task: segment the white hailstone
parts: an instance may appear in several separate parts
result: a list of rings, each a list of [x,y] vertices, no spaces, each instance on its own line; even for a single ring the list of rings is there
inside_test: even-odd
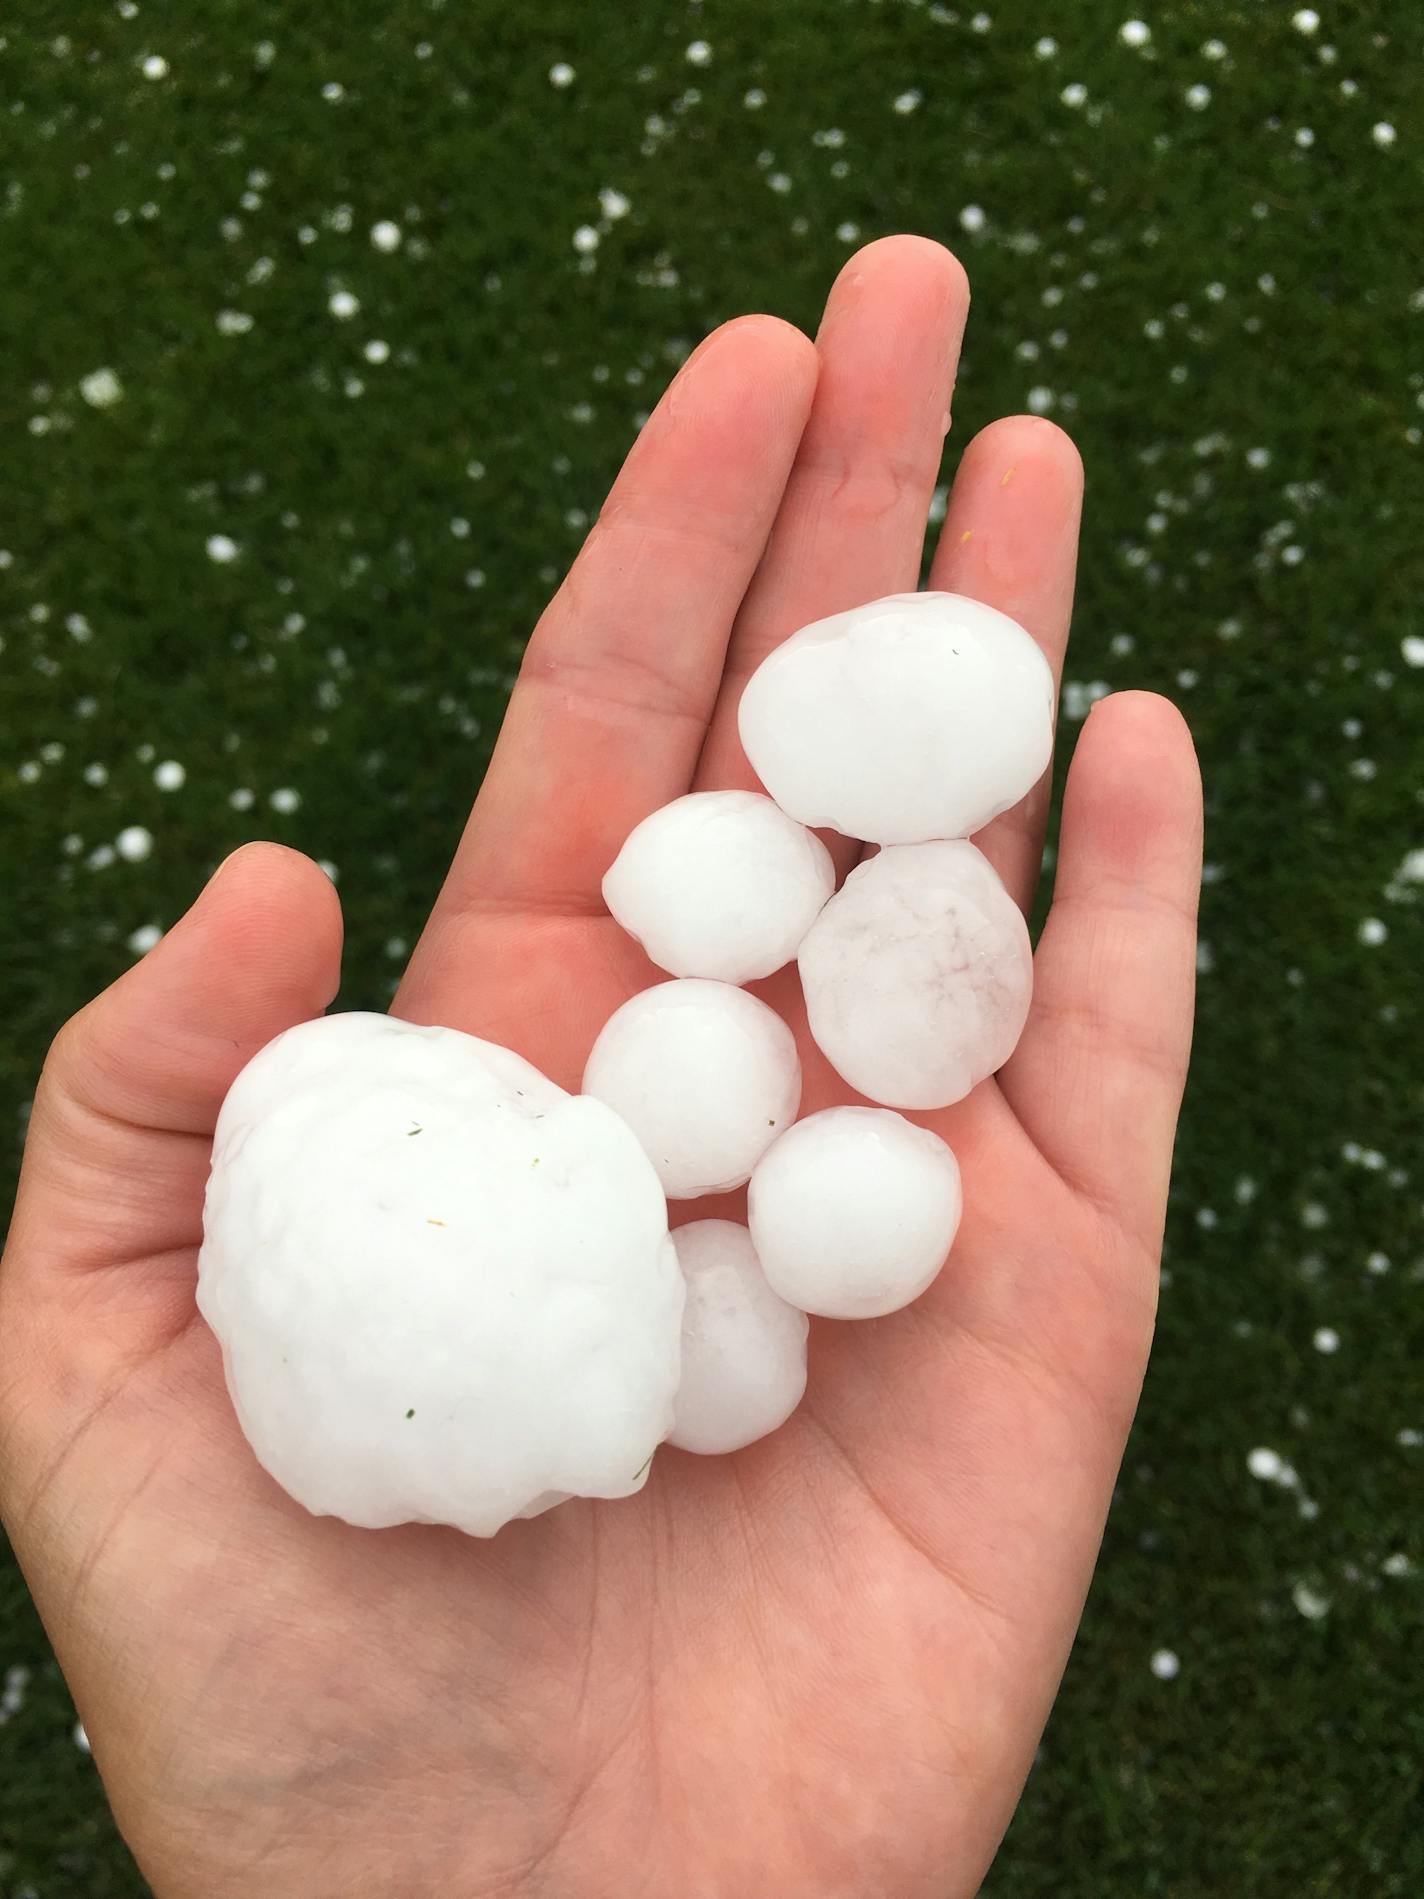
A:
[[[80,384],[81,394],[86,403],[97,409],[109,408],[120,402],[124,394],[122,384],[116,372],[111,367],[101,367],[82,377]]]
[[[153,849],[153,835],[147,828],[139,825],[131,825],[121,830],[115,841],[115,847],[120,858],[127,862],[138,863],[148,859]]]
[[[636,994],[609,1018],[590,1053],[582,1090],[612,1108],[636,1133],[671,1199],[689,1199],[743,1185],[768,1145],[794,1121],[800,1100],[801,1072],[793,1035],[770,1007],[741,989],[713,981],[680,978]]]
[[[640,942],[652,961],[675,976],[709,978],[736,985],[770,975],[792,959],[812,922],[835,889],[835,871],[830,855],[819,839],[762,795],[743,791],[691,793],[655,811],[632,831],[603,880],[603,896],[613,917]]]
[[[751,1237],[769,1283],[782,1298],[806,1311],[837,1319],[866,1319],[896,1311],[918,1297],[939,1273],[957,1232],[962,1209],[961,1175],[953,1152],[941,1139],[889,1110],[848,1106],[825,1109],[796,1124],[771,1147],[752,1174],[748,1202]]]
[[[1024,918],[991,865],[972,844],[959,840],[889,847],[855,869],[812,926],[798,957],[811,1035],[844,1080],[872,1100],[897,1108],[935,1108],[952,1104],[1004,1064],[1014,1049],[1027,1017],[1032,985],[1032,952]]]
[[[805,1390],[808,1323],[804,1312],[787,1303],[768,1285],[746,1226],[726,1220],[702,1220],[677,1228],[672,1235],[687,1289],[682,1325],[682,1368],[670,1444],[702,1455],[735,1451],[776,1430],[794,1411]]]
[[[481,1536],[571,1496],[621,1497],[640,1489],[655,1448],[671,1428],[679,1370],[683,1289],[659,1184],[631,1132],[601,1103],[570,1096],[514,1053],[453,1030],[353,1012],[291,1028],[260,1052],[234,1082],[218,1118],[198,1266],[198,1306],[220,1342],[236,1414],[261,1464],[305,1508],[372,1529],[410,1521],[441,1522]]]
[[[395,252],[401,245],[404,236],[400,227],[393,220],[380,220],[371,227],[370,240],[376,249],[387,254]]]
[[[180,790],[186,781],[186,769],[180,762],[173,760],[163,760],[154,768],[153,781],[157,788],[166,792]]]
[[[1049,765],[1053,732],[1053,682],[1048,662],[1030,635],[1011,618],[980,602],[947,592],[923,592],[890,596],[804,627],[767,656],[745,687],[738,716],[741,738],[751,764],[775,801],[803,823],[885,845],[968,835],[1022,798]]]

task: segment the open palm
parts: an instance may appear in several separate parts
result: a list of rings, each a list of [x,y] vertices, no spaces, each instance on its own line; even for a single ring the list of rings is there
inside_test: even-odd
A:
[[[208,1146],[224,1089],[260,1044],[327,1005],[337,989],[340,927],[335,893],[314,865],[272,845],[240,852],[162,944],[61,1032],[39,1093],[0,1291],[5,1519],[78,1702],[120,1823],[159,1894],[348,1895],[966,1895],[974,1892],[1012,1811],[1076,1627],[1148,1349],[1170,1152],[1189,1039],[1200,804],[1190,739],[1165,701],[1123,694],[1090,716],[1069,781],[1054,905],[1037,956],[1034,1013],[1010,1066],[932,1124],[960,1155],[967,1209],[951,1262],[922,1301],[885,1321],[813,1327],[807,1400],[781,1432],[728,1459],[660,1452],[645,1491],[621,1504],[575,1503],[481,1543],[435,1527],[369,1533],[304,1514],[258,1468],[238,1432],[192,1287]],[[916,584],[968,296],[961,270],[938,245],[903,237],[860,252],[834,286],[817,344],[768,317],[727,325],[695,353],[642,433],[578,561],[536,632],[477,808],[398,997],[397,1011],[505,1042],[569,1087],[611,1009],[657,976],[600,905],[600,877],[635,821],[686,789],[752,783],[734,731],[740,683],[769,646],[809,619]],[[931,580],[1019,617],[1059,665],[1069,618],[1082,477],[1071,444],[1049,422],[1023,416],[992,425],[964,453]],[[1040,871],[1046,786],[979,840],[1025,904]],[[848,1096],[801,1032],[808,1110]],[[803,1031],[794,972],[758,988]]]

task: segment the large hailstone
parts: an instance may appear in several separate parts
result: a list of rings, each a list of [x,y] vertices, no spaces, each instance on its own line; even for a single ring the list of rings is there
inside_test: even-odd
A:
[[[769,1286],[745,1225],[715,1218],[678,1227],[672,1235],[687,1288],[682,1333],[682,1374],[670,1443],[691,1453],[720,1454],[738,1450],[778,1428],[797,1406],[805,1390],[808,1323],[804,1312],[789,1304]]]
[[[738,985],[770,975],[792,959],[809,926],[834,890],[836,876],[830,855],[819,839],[761,794],[743,791],[690,793],[652,813],[631,832],[603,881],[603,896],[613,917],[642,944],[652,962],[678,977],[704,977]]]
[[[592,1049],[583,1078],[583,1092],[609,1105],[639,1137],[670,1199],[689,1199],[743,1185],[766,1147],[794,1120],[800,1101],[801,1072],[793,1035],[772,1009],[743,990],[713,981],[679,978],[636,994],[609,1018]]]
[[[898,1108],[934,1109],[955,1102],[1004,1064],[1015,1047],[1027,1017],[1032,983],[1031,947],[1024,918],[989,862],[966,840],[888,847],[856,868],[813,925],[800,951],[799,966],[812,1036],[841,1077],[868,1099]]]
[[[774,800],[800,822],[883,844],[967,837],[1022,798],[1047,768],[1052,748],[1054,687],[1048,662],[1032,637],[1010,617],[978,601],[948,592],[897,594],[805,626],[769,654],[748,681],[739,706],[739,730],[748,759]]]
[[[296,1026],[263,1049],[235,1080],[218,1118],[198,1269],[198,1305],[222,1346],[228,1383],[243,1429],[263,1466],[305,1508],[372,1529],[409,1521],[441,1522],[481,1536],[572,1495],[619,1498],[640,1489],[653,1451],[671,1427],[679,1370],[683,1287],[657,1178],[632,1133],[602,1103],[570,1096],[514,1053],[457,1031],[353,1012]]]
[[[936,1135],[887,1110],[846,1106],[821,1111],[796,1124],[768,1151],[752,1175],[748,1199],[751,1237],[769,1284],[782,1298],[806,1311],[842,1320],[872,1318],[896,1311],[919,1296],[936,1277],[955,1238],[962,1210],[960,1173],[953,1151]]]

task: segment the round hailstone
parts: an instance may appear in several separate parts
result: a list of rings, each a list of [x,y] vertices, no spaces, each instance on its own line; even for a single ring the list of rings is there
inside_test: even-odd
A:
[[[1048,765],[1053,742],[1053,682],[1048,662],[1030,635],[1011,618],[978,601],[947,592],[898,594],[813,623],[772,651],[748,681],[739,708],[739,731],[750,762],[775,801],[801,822],[883,845],[968,836],[1026,795]]]
[[[797,1406],[805,1390],[808,1323],[804,1312],[787,1303],[768,1285],[745,1225],[723,1220],[702,1220],[677,1228],[672,1235],[687,1287],[682,1333],[682,1374],[670,1443],[691,1453],[722,1454],[737,1450],[777,1429]]]
[[[708,978],[737,985],[770,975],[792,959],[813,920],[835,889],[835,872],[829,853],[819,839],[761,794],[741,790],[687,794],[648,816],[632,831],[603,880],[603,896],[615,920],[641,943],[652,961],[675,976]]]
[[[936,1277],[956,1236],[962,1208],[960,1173],[953,1151],[935,1135],[888,1110],[844,1106],[821,1111],[796,1124],[768,1151],[752,1175],[748,1200],[751,1235],[769,1283],[782,1298],[806,1311],[837,1319],[866,1319],[894,1312],[917,1298]]]
[[[899,1108],[938,1108],[957,1101],[1008,1059],[1024,1027],[1031,993],[1032,957],[1026,922],[989,862],[965,840],[889,847],[855,869],[813,925],[800,951],[799,966],[812,1036],[843,1079],[869,1099]]]
[[[455,1031],[353,1012],[292,1028],[261,1051],[233,1083],[218,1120],[198,1267],[198,1305],[221,1344],[228,1383],[242,1427],[263,1467],[305,1508],[372,1529],[409,1521],[441,1522],[483,1536],[570,1495],[620,1497],[640,1489],[653,1451],[671,1427],[679,1372],[683,1285],[657,1179],[632,1134],[602,1103],[571,1097],[512,1052]]]
[[[743,1185],[767,1146],[794,1121],[800,1098],[800,1065],[792,1033],[770,1007],[741,989],[711,981],[681,978],[636,994],[609,1018],[593,1047],[583,1078],[583,1091],[613,1109],[638,1136],[670,1198],[689,1199]]]

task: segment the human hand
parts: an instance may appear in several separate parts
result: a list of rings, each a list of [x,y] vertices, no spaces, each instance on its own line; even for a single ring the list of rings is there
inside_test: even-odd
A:
[[[209,1142],[226,1086],[262,1043],[327,1006],[337,990],[340,926],[336,893],[314,864],[269,844],[239,852],[157,948],[63,1029],[45,1066],[0,1285],[0,1426],[6,1523],[73,1691],[122,1829],[159,1895],[735,1895],[970,1895],[1010,1818],[1073,1638],[1148,1349],[1170,1155],[1190,1036],[1200,824],[1196,766],[1183,722],[1164,700],[1126,693],[1097,705],[1077,743],[1031,1019],[1011,1064],[961,1105],[920,1119],[950,1140],[965,1173],[965,1217],[949,1266],[918,1304],[875,1323],[813,1326],[807,1400],[779,1433],[727,1459],[661,1451],[644,1492],[617,1504],[573,1502],[484,1543],[425,1525],[372,1533],[307,1515],[261,1471],[240,1435],[193,1288]],[[472,819],[394,1006],[510,1045],[569,1088],[607,1014],[658,975],[602,909],[599,879],[635,821],[688,788],[751,784],[734,729],[740,683],[770,645],[807,620],[916,583],[968,293],[961,270],[938,245],[901,237],[853,257],[832,292],[817,345],[767,317],[726,325],[694,354],[643,431],[583,552],[537,629]],[[1044,419],[996,422],[965,450],[931,578],[1020,618],[1059,666],[1068,628],[1082,480],[1072,444]],[[1040,872],[1046,784],[979,840],[1025,905]],[[809,1112],[847,1095],[806,1036],[794,971],[756,986],[798,1028]]]

